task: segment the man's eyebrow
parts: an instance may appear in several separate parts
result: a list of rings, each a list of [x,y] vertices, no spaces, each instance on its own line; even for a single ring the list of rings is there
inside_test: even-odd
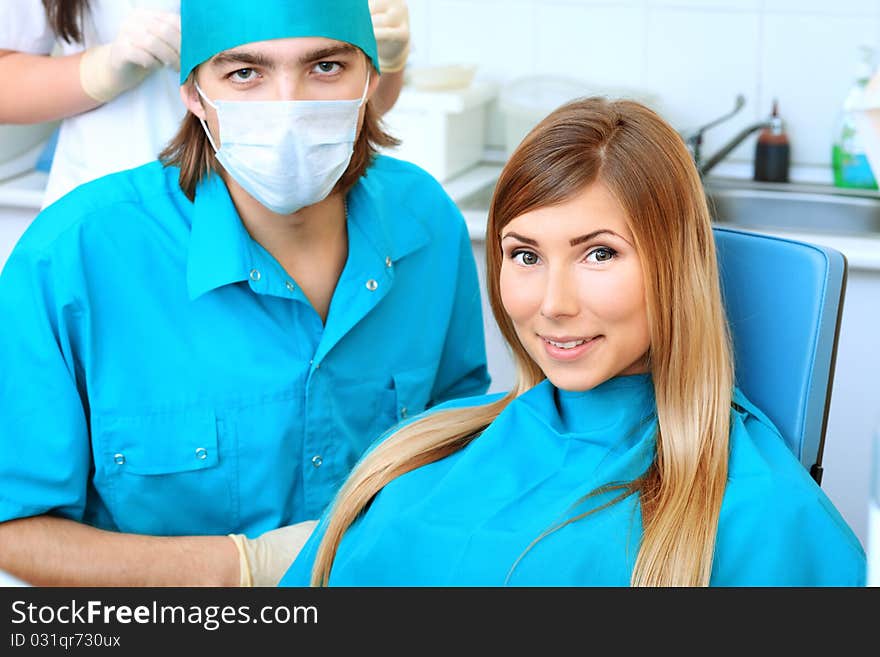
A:
[[[232,64],[236,65],[243,64],[250,66],[258,66],[270,69],[274,64],[273,60],[260,53],[249,51],[245,49],[232,49],[217,54],[211,60],[211,64],[218,67]],[[335,57],[352,56],[358,52],[358,48],[350,44],[340,43],[310,51],[302,55],[299,59],[299,64],[306,64]]]
[[[359,50],[354,45],[346,43],[340,43],[317,49],[304,54],[300,59],[300,64],[305,64],[321,60],[328,59],[339,56],[350,56],[356,54]]]
[[[538,241],[522,236],[517,233],[513,232],[509,232],[501,236],[501,241],[511,237],[521,242],[534,246],[538,246]]]
[[[218,67],[233,64],[245,64],[251,66],[271,67],[274,63],[262,54],[245,50],[229,50],[217,54],[211,60],[211,65]]]

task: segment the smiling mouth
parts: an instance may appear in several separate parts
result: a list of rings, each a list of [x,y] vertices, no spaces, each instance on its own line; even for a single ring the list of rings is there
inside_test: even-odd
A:
[[[546,343],[558,349],[567,350],[574,349],[591,341],[595,340],[597,336],[590,338],[577,338],[571,337],[555,338],[539,335],[540,338]]]

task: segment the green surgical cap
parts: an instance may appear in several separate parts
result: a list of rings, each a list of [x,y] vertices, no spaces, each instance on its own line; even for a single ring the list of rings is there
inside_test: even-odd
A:
[[[193,69],[220,52],[252,42],[291,37],[323,37],[350,43],[360,48],[372,61],[375,68],[379,70],[376,42],[367,0],[181,0],[181,34],[180,81],[182,85]]]

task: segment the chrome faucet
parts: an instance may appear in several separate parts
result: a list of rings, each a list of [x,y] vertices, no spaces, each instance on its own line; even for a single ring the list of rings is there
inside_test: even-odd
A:
[[[770,127],[771,123],[769,119],[755,123],[744,128],[709,158],[703,162],[701,148],[705,131],[730,118],[740,111],[745,104],[745,98],[742,94],[738,94],[735,101],[735,106],[732,111],[699,128],[691,134],[684,137],[685,141],[692,153],[693,158],[701,177],[703,177],[751,134],[766,127]]]

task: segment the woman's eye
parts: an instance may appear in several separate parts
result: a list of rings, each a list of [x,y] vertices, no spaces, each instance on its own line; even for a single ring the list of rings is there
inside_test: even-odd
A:
[[[595,262],[605,262],[611,260],[617,253],[614,249],[607,247],[598,247],[587,254],[587,258],[585,259]]]
[[[533,266],[539,262],[539,258],[534,252],[528,251],[516,251],[511,256],[514,261],[518,264],[526,266]]]

